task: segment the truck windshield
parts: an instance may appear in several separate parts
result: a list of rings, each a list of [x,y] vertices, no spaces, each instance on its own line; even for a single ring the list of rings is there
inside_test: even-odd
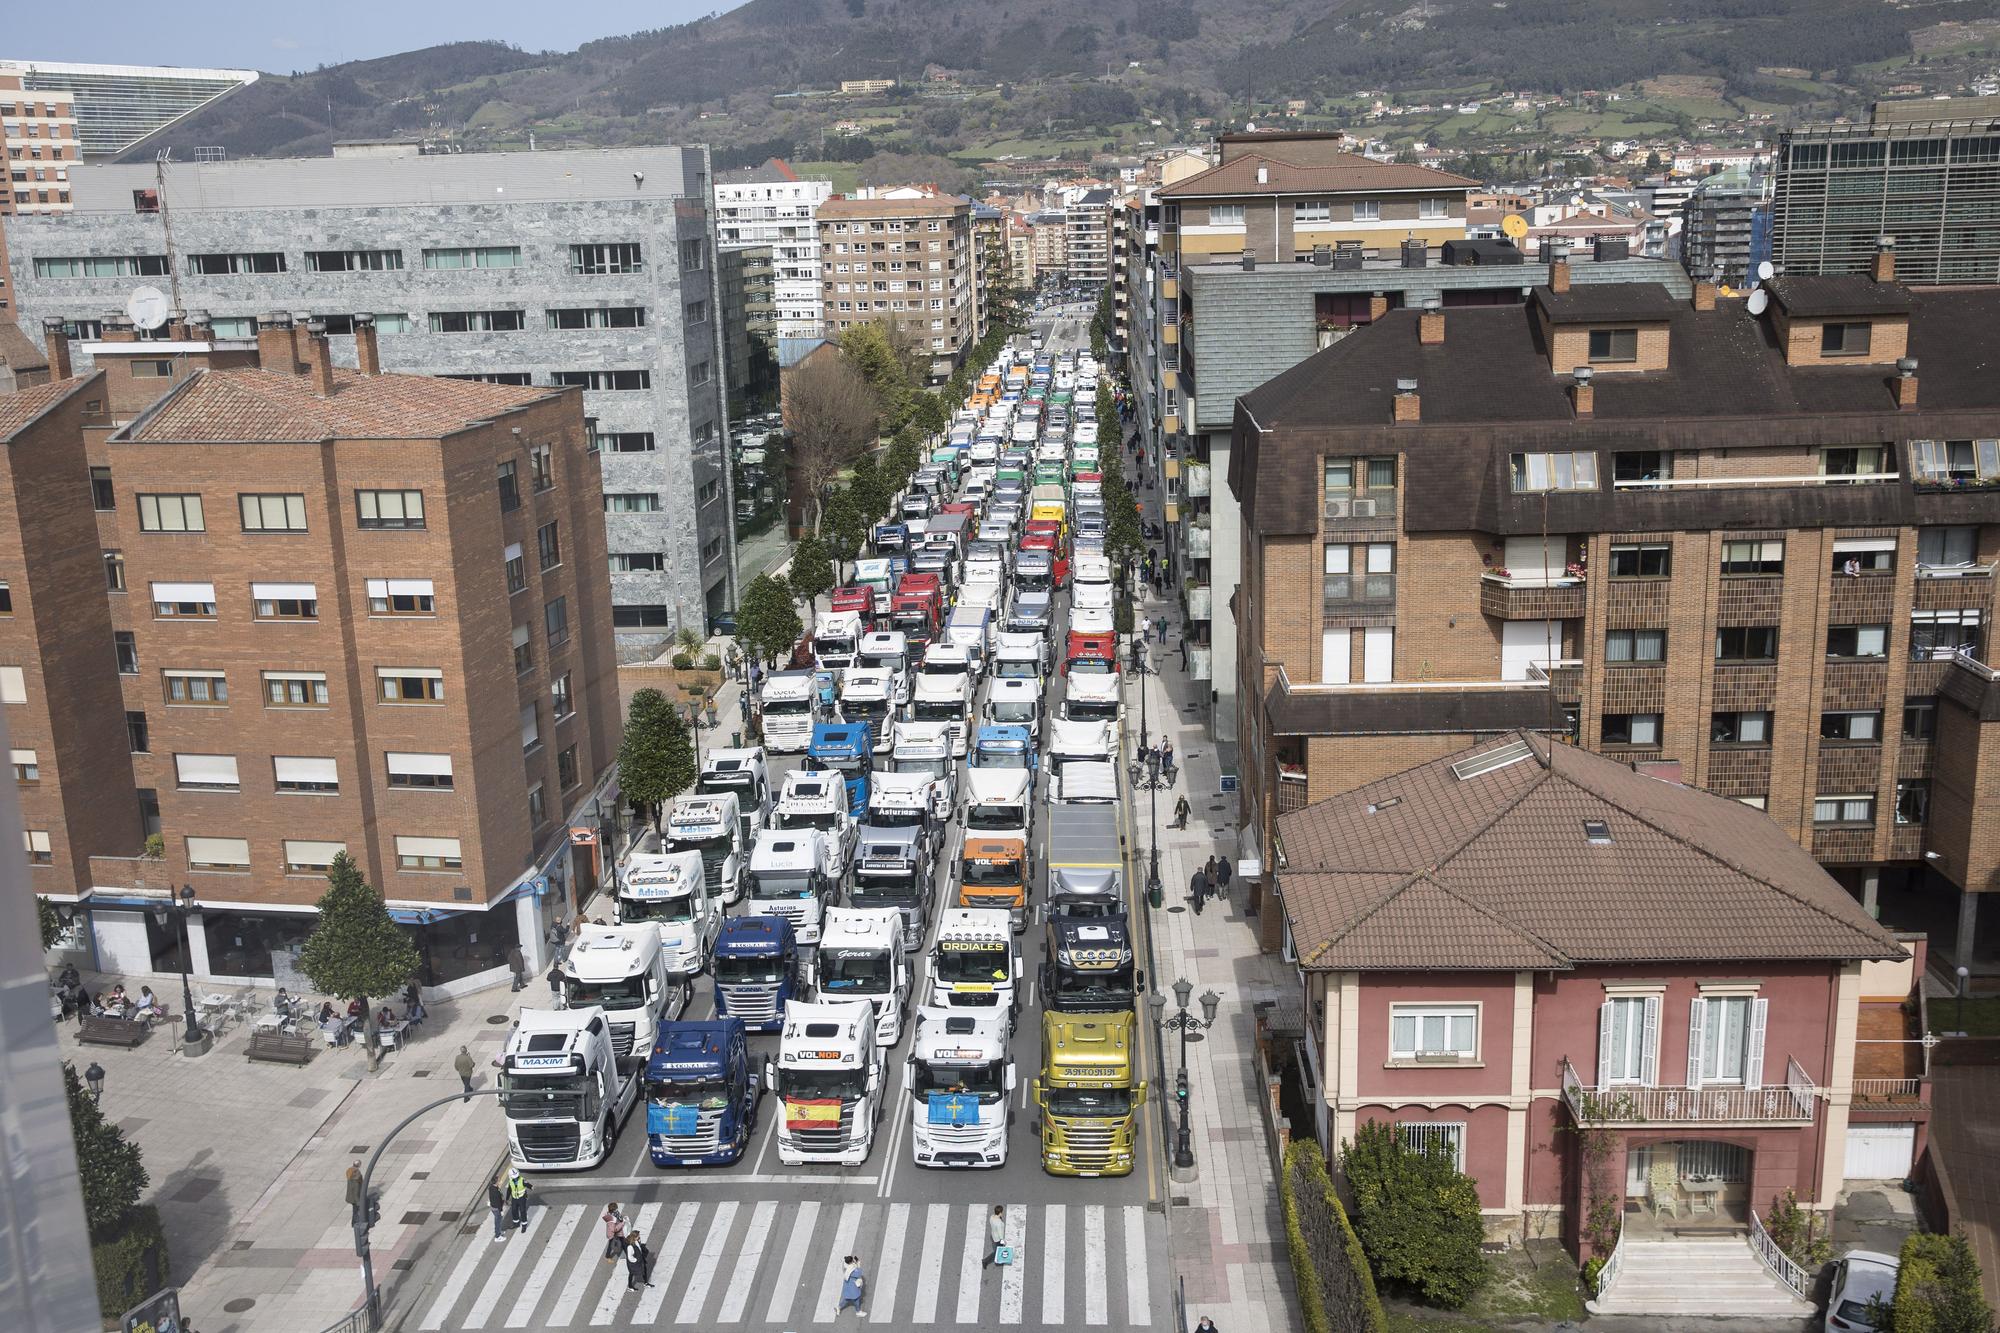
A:
[[[624,923],[647,922],[688,922],[694,920],[694,900],[692,894],[668,898],[645,898],[621,896],[618,900],[620,921]]]
[[[812,871],[765,871],[752,873],[750,895],[754,899],[804,899],[813,896]]]
[[[906,665],[906,655],[902,653],[872,653],[864,652],[859,655],[858,664],[865,668],[886,669],[893,672],[904,670]]]
[[[931,1093],[964,1093],[977,1096],[984,1100],[1005,1095],[1004,1062],[996,1061],[975,1065],[942,1065],[915,1059],[912,1063],[911,1091],[916,1100],[924,1102]]]
[[[1091,973],[1075,973],[1062,968],[1052,969],[1054,993],[1059,1000],[1079,1002],[1131,1000],[1133,990],[1130,967],[1128,965],[1111,971]]]
[[[968,858],[963,862],[961,880],[964,886],[1018,888],[1022,880],[1020,864],[1017,860],[998,860],[990,858]]]
[[[853,880],[850,897],[854,906],[884,906],[916,901],[917,895],[914,873],[910,872],[885,874],[875,872],[864,875],[858,873]]]
[[[780,827],[787,829],[816,829],[826,831],[834,831],[838,829],[841,817],[839,811],[802,812],[792,811],[780,815]]]
[[[1004,701],[993,703],[990,707],[992,719],[996,722],[1004,724],[1031,724],[1036,720],[1038,705],[1032,701]]]
[[[996,679],[1035,679],[1040,675],[1039,664],[1036,660],[1030,658],[1014,660],[1003,659],[996,663],[995,674]]]
[[[713,963],[716,980],[726,984],[780,984],[785,978],[785,961],[778,957],[759,958],[718,956]]]
[[[569,1008],[582,1008],[594,1005],[614,1010],[624,1010],[643,1006],[647,1001],[646,977],[639,975],[600,982],[585,982],[570,978],[564,980],[564,992]]]
[[[697,794],[712,794],[735,793],[744,797],[753,790],[755,782],[754,774],[747,769],[727,772],[710,772],[702,774],[696,785]]]
[[[502,1072],[500,1100],[507,1117],[522,1119],[561,1118],[579,1118],[585,1090],[590,1082],[583,1074],[571,1072],[555,1074]]]
[[[831,957],[823,952],[819,962],[818,989],[831,992],[883,993],[889,989],[892,969],[891,958],[887,953],[847,951],[835,951]]]
[[[781,1097],[799,1099],[819,1099],[836,1098],[850,1100],[862,1097],[865,1087],[865,1076],[860,1069],[787,1067],[780,1064],[778,1071],[778,1092]]]
[[[965,704],[962,698],[948,701],[917,701],[911,706],[912,719],[918,721],[962,721],[965,716]]]
[[[843,700],[843,711],[849,721],[871,723],[877,723],[887,718],[890,708],[889,702],[885,699],[858,699],[850,697]]]
[[[1083,657],[1071,660],[1070,669],[1073,674],[1113,674],[1114,668],[1109,661],[1103,658]]]
[[[945,942],[940,944],[936,961],[937,977],[944,982],[995,983],[1009,981],[1009,950],[1003,945],[985,945],[956,942]]]
[[[802,715],[810,712],[810,701],[804,698],[792,699],[776,699],[766,698],[762,704],[762,711],[766,716]]]
[[[1025,748],[997,746],[989,744],[976,747],[970,761],[971,768],[993,768],[1024,769],[1029,766]]]
[[[1049,572],[1017,570],[1015,580],[1017,588],[1022,591],[1048,591],[1051,587],[1051,578]]]
[[[705,869],[710,870],[719,865],[734,851],[734,838],[729,831],[706,836],[673,834],[671,831],[665,841],[665,850],[669,852],[695,851],[701,855]]]
[[[1025,827],[1028,821],[1026,811],[1022,806],[1005,804],[981,804],[969,808],[966,813],[966,826],[968,830],[996,830],[1019,829]]]
[[[815,652],[822,657],[830,655],[841,656],[852,656],[855,649],[855,639],[848,636],[828,636],[815,636],[814,643]]]
[[[1054,1116],[1097,1117],[1116,1117],[1128,1115],[1132,1109],[1130,1091],[1125,1089],[1091,1089],[1049,1088],[1045,1094],[1047,1112]]]
[[[1112,720],[1116,718],[1118,706],[1115,701],[1076,699],[1072,698],[1065,702],[1065,721],[1091,721]]]
[[[1052,898],[1049,910],[1052,915],[1073,918],[1099,918],[1117,915],[1122,912],[1121,902],[1114,893],[1107,892],[1102,894],[1062,895]]]
[[[894,758],[893,772],[939,778],[949,776],[950,762],[945,756],[922,757],[902,755]]]
[[[670,1081],[648,1081],[646,1087],[649,1104],[664,1107],[672,1105],[693,1105],[705,1110],[719,1110],[727,1104],[729,1089],[727,1081],[721,1078],[696,1078]]]

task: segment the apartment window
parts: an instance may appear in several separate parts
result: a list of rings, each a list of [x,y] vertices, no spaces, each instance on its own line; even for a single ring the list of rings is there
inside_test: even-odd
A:
[[[166,255],[135,255],[131,256],[101,256],[66,258],[36,258],[32,263],[37,278],[72,278],[168,276],[168,264]]]
[[[330,757],[309,757],[275,756],[273,760],[275,788],[278,792],[296,794],[337,794],[339,789],[337,761]]]
[[[378,700],[387,703],[418,704],[434,704],[444,702],[443,674],[442,669],[405,667],[381,667],[376,669]]]
[[[1772,716],[1771,711],[1721,711],[1712,714],[1711,741],[1717,744],[1752,746],[1766,746],[1770,744]]]
[[[529,386],[532,382],[532,372],[521,371],[519,372],[476,372],[443,374],[440,378],[472,382],[522,387]]]
[[[50,834],[46,831],[36,830],[24,830],[24,841],[26,853],[31,864],[42,865],[52,864],[52,850]]]
[[[286,839],[282,843],[286,872],[294,874],[320,874],[330,869],[334,859],[346,852],[346,843],[338,841]]]
[[[186,858],[190,869],[225,871],[247,871],[251,865],[248,839],[237,838],[203,837],[189,835],[185,839]]]
[[[1420,220],[1440,220],[1450,217],[1450,199],[1441,197],[1420,198],[1418,202],[1418,216]]]
[[[707,505],[720,498],[721,490],[720,480],[711,480],[704,483],[698,488],[697,497],[698,505]]]
[[[1700,1083],[1745,1083],[1749,1075],[1762,1073],[1752,1065],[1761,1065],[1767,1000],[1744,995],[1703,996],[1691,1001],[1690,1051],[1700,1052],[1698,1058],[1689,1060]]]
[[[708,302],[704,300],[697,300],[686,307],[684,322],[691,325],[706,322],[709,316],[709,309]]]
[[[521,708],[519,714],[521,743],[524,753],[531,752],[542,743],[539,735],[538,712],[537,705],[531,702]]]
[[[1878,474],[1883,471],[1884,448],[1880,445],[1831,447],[1821,450],[1820,474],[1827,477],[1866,476]]]
[[[503,552],[505,574],[508,591],[510,596],[526,590],[527,585],[524,555],[520,544],[510,544]]]
[[[173,378],[174,364],[171,359],[135,359],[129,363],[129,373],[132,378]]]
[[[1840,710],[1822,712],[1819,734],[1823,740],[1873,743],[1881,740],[1882,711]]]
[[[660,511],[660,496],[656,493],[646,492],[642,493],[608,493],[604,495],[604,509],[610,513],[647,513]]]
[[[1390,1058],[1396,1060],[1470,1061],[1477,1058],[1479,1010],[1477,1005],[1431,1005],[1397,1004],[1391,1006]]]
[[[712,377],[712,367],[710,361],[704,360],[693,364],[689,371],[690,384],[697,386],[708,384]]]
[[[486,247],[461,247],[426,249],[423,253],[424,268],[429,269],[515,268],[520,266],[521,252],[518,246],[490,246]]]
[[[1720,571],[1724,575],[1769,575],[1783,573],[1784,543],[1780,540],[1737,540],[1723,542]]]
[[[581,330],[611,328],[637,328],[646,326],[646,308],[638,306],[553,309],[546,310],[547,327],[556,330]]]
[[[139,494],[137,498],[141,530],[147,532],[205,532],[201,495],[197,494]]]
[[[1669,576],[1671,568],[1671,545],[1666,543],[1612,544],[1609,552],[1610,576],[1614,578],[1660,578]]]
[[[1862,574],[1893,572],[1895,561],[1896,539],[1892,538],[1874,539],[1835,539],[1829,563],[1833,574],[1841,576],[1858,576]]]
[[[212,317],[210,321],[211,332],[217,340],[228,339],[242,340],[252,338],[257,334],[257,322],[254,317],[244,316],[233,317]]]
[[[1719,627],[1716,634],[1715,656],[1718,662],[1761,662],[1775,660],[1778,637],[1777,627],[1765,626]]]
[[[566,598],[559,596],[545,603],[545,632],[550,648],[554,649],[566,642],[569,636],[569,627],[567,617]]]
[[[563,387],[577,387],[592,391],[634,391],[650,389],[650,371],[640,370],[574,371],[557,371],[552,373],[551,384]]]
[[[1936,733],[1937,701],[1935,696],[1906,696],[1903,712],[1902,735],[1907,739],[1925,741],[1934,739]]]
[[[559,523],[553,521],[538,528],[537,537],[539,566],[542,571],[547,571],[561,564],[561,548],[559,534]],[[657,508],[657,497],[653,496],[654,503],[653,508]]]
[[[1826,356],[1859,356],[1869,353],[1871,340],[1871,324],[1864,322],[1852,323],[1827,323],[1822,326],[1821,355]]]
[[[305,256],[307,270],[317,272],[389,271],[403,269],[403,256],[401,250],[328,250],[324,251],[306,251]]]
[[[1818,825],[1873,825],[1874,819],[1875,797],[1870,794],[1818,796],[1814,804],[1814,822]]]
[[[2000,476],[2000,439],[1949,441],[1919,440],[1911,441],[1912,469],[1919,481],[1936,485],[1990,480]]]
[[[433,312],[429,315],[429,328],[432,333],[457,333],[523,331],[525,327],[525,312],[518,310],[485,310],[479,311]]]
[[[723,538],[717,537],[703,544],[701,551],[701,563],[706,565],[720,559],[723,549]]]
[[[119,674],[137,674],[139,670],[135,636],[131,631],[114,631],[114,642]],[[18,679],[19,668],[0,668],[0,671],[13,671]],[[11,699],[5,702],[19,702]]]
[[[1243,204],[1211,204],[1208,209],[1208,222],[1210,226],[1229,227],[1242,227],[1245,222],[1245,209]]]
[[[155,616],[161,618],[214,618],[217,612],[216,594],[212,583],[177,582],[155,582],[149,586]]]
[[[307,528],[304,494],[239,494],[239,505],[243,530],[247,533],[304,532]]]
[[[10,758],[15,774],[17,783],[28,784],[38,783],[40,779],[38,759],[38,752],[31,749],[15,749],[10,751]]]
[[[260,674],[266,703],[270,707],[289,708],[324,708],[329,702],[326,674],[318,672],[265,671]]]
[[[559,721],[572,715],[574,711],[574,707],[571,683],[571,673],[565,672],[553,680],[551,685],[552,711],[553,717]]]
[[[450,754],[434,753],[390,752],[385,755],[389,787],[401,789],[451,790],[454,786],[453,762]]]
[[[115,495],[110,468],[93,466],[90,470],[90,475],[94,510],[102,511],[110,511],[115,509]]]
[[[611,572],[665,572],[664,553],[651,552],[649,553],[614,553],[609,558]]]
[[[502,512],[510,512],[519,508],[521,501],[517,475],[518,467],[516,460],[510,459],[497,464],[497,482],[500,504]]]
[[[162,672],[165,701],[170,705],[211,706],[225,706],[229,698],[226,677],[222,671],[183,669],[170,669]]]
[[[536,783],[528,790],[528,812],[531,828],[539,828],[547,822],[546,806],[542,783]]]
[[[1587,360],[1593,363],[1616,363],[1633,362],[1638,359],[1637,348],[1638,329],[1634,328],[1594,329],[1588,332]]]
[[[400,334],[409,333],[414,330],[413,322],[407,313],[399,312],[379,312],[374,313],[377,334]]]
[[[1600,1053],[1599,1086],[1624,1085],[1651,1085],[1656,1081],[1655,1068],[1659,1022],[1660,996],[1615,996],[1605,1001],[1600,1010]]]
[[[1615,629],[1607,631],[1605,659],[1608,664],[1658,664],[1664,661],[1666,631],[1662,629]]]
[[[354,316],[350,313],[328,313],[312,316],[322,324],[325,334],[337,336],[352,336],[355,331]]]
[[[1895,786],[1895,823],[1899,825],[1916,825],[1927,823],[1930,783],[1928,779],[1900,779]]]
[[[1919,567],[1927,570],[1968,568],[1974,565],[1976,558],[1977,528],[1970,526],[1949,526],[1945,527],[1925,527],[1918,530],[1917,556]]]
[[[1327,224],[1331,219],[1331,204],[1325,200],[1303,200],[1293,203],[1294,225]]]
[[[422,490],[356,490],[358,525],[364,529],[423,529],[425,525]]]
[[[370,579],[365,582],[371,615],[404,616],[426,616],[435,614],[434,582],[427,579]]]
[[[605,275],[639,273],[643,269],[641,246],[637,243],[598,243],[594,244],[572,244],[569,248],[571,273],[578,275]]]
[[[1613,454],[1613,483],[1652,482],[1668,477],[1667,454],[1658,450],[1618,451]]]
[[[1594,451],[1574,452],[1513,454],[1510,459],[1511,488],[1516,492],[1592,491],[1597,489],[1597,457]]]
[[[705,247],[701,238],[691,238],[680,241],[680,267],[686,271],[694,271],[703,268],[705,260]]]
[[[533,486],[535,492],[546,492],[555,486],[553,460],[553,447],[548,444],[531,445],[529,456]]]
[[[113,550],[102,552],[107,591],[117,593],[127,593],[126,568],[122,552]],[[8,602],[7,613],[11,614],[11,597]]]
[[[251,588],[256,618],[262,620],[317,620],[318,610],[316,585],[308,583],[252,583]]]
[[[1830,658],[1881,658],[1886,656],[1888,627],[1882,625],[1862,626],[1829,626],[1826,637],[1826,655]]]
[[[578,761],[577,746],[571,745],[558,753],[558,779],[561,790],[568,791],[579,785],[581,775]]]
[[[286,272],[286,261],[283,252],[249,252],[245,253],[199,253],[186,256],[187,272],[194,275],[266,274]]]
[[[656,450],[655,438],[652,432],[619,432],[600,434],[595,437],[601,450],[617,453],[648,453]]]
[[[617,629],[667,628],[673,623],[666,604],[613,604],[613,625]]]
[[[1948,660],[1961,653],[1977,656],[1980,648],[1981,611],[1975,609],[1911,612],[1910,656],[1912,660]]]
[[[1662,718],[1658,713],[1603,714],[1601,721],[1601,743],[1607,745],[1655,746],[1659,744]]]
[[[396,836],[395,845],[399,869],[414,871],[456,871],[462,868],[460,840],[455,838]]]
[[[1381,205],[1379,200],[1353,200],[1352,209],[1352,217],[1355,222],[1380,220]]]

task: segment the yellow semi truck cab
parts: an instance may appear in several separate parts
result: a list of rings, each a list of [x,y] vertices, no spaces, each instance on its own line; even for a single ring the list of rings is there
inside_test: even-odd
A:
[[[1044,1065],[1032,1088],[1032,1098],[1040,1111],[1042,1163],[1047,1174],[1066,1176],[1122,1176],[1132,1172],[1135,1159],[1139,1107],[1145,1103],[1146,1083],[1135,1080],[1135,1019],[1130,1011],[1106,1014],[1076,1014],[1045,1011],[1043,1025]]]

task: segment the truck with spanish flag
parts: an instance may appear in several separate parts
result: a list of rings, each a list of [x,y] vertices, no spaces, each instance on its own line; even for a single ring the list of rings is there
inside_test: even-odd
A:
[[[778,1057],[765,1065],[765,1083],[781,1102],[777,1141],[780,1160],[788,1166],[812,1163],[860,1164],[868,1158],[882,1110],[883,1086],[882,1053],[875,1040],[875,1009],[866,1001],[787,1002]]]

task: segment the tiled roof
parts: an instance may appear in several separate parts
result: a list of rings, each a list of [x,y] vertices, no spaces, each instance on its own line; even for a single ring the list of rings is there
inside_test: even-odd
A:
[[[314,441],[332,438],[424,439],[441,437],[560,392],[548,387],[511,386],[400,374],[364,375],[352,370],[335,369],[333,395],[317,397],[309,376],[245,369],[204,371],[193,376],[115,437],[122,440],[175,442],[226,441]]]
[[[1408,164],[1381,163],[1355,154],[1342,154],[1343,160],[1329,165],[1294,165],[1266,152],[1249,154],[1160,189],[1156,196],[1163,199],[1222,197],[1265,194],[1338,193],[1374,190],[1469,189],[1479,184],[1473,180],[1440,170]],[[1266,182],[1259,183],[1257,176],[1259,166],[1268,167]]]
[[[969,202],[965,197],[952,195],[928,195],[920,198],[856,199],[838,196],[830,198],[818,207],[817,217],[866,218],[911,215],[927,216],[947,214],[962,208],[969,208]]]
[[[47,369],[48,361],[45,352],[26,336],[13,319],[0,319],[0,361],[18,373]]]
[[[1285,861],[1278,878],[1295,948],[1307,969],[1540,969],[1613,962],[1888,959],[1903,951],[1803,849],[1759,811],[1708,793],[1644,776],[1611,759],[1521,733],[1530,757],[1461,781],[1451,765],[1517,739],[1485,743],[1279,818]],[[1585,821],[1603,821],[1611,841],[1599,844],[1586,838]]]
[[[92,376],[86,375],[34,386],[0,397],[0,441],[9,440],[89,380]]]
[[[1765,284],[1788,313],[1799,318],[1876,314],[1907,314],[1915,304],[1910,294],[1897,285],[1849,275],[1780,275]]]
[[[1657,283],[1599,283],[1573,285],[1560,293],[1547,285],[1536,289],[1535,299],[1553,324],[1588,323],[1609,320],[1631,320],[1635,322],[1665,322],[1682,306]]]

